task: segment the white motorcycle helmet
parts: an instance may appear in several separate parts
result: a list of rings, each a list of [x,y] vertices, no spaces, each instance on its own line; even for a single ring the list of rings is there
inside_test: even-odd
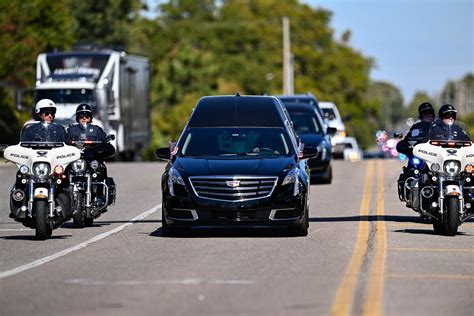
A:
[[[46,109],[46,108],[50,109],[53,113],[54,114],[56,113],[56,109],[57,109],[55,104],[52,100],[48,99],[42,99],[36,103],[35,109],[35,113],[39,115],[42,109]]]

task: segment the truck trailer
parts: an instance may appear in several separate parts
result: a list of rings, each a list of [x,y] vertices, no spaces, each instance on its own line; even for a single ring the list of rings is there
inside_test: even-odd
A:
[[[106,133],[115,135],[115,140],[113,144],[120,158],[127,160],[135,160],[140,158],[142,150],[149,146],[151,137],[149,92],[150,70],[148,59],[144,57],[128,54],[122,51],[108,50],[86,50],[40,53],[37,58],[36,85],[34,92],[34,105],[38,101],[45,98],[53,100],[57,107],[55,122],[67,127],[75,122],[75,109],[81,103],[87,103],[92,106],[94,118],[93,123],[102,127]]]

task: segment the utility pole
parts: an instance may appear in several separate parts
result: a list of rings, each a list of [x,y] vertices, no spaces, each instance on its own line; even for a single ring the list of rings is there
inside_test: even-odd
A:
[[[290,39],[289,20],[286,16],[282,18],[283,36],[283,94],[287,95],[294,94],[294,73],[291,49]]]

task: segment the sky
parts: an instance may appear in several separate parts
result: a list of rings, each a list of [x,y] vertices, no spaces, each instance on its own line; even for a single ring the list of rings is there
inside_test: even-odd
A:
[[[320,7],[333,11],[333,16],[330,24],[334,29],[338,37],[344,30],[351,30],[351,46],[360,51],[366,56],[374,57],[377,66],[371,73],[371,79],[390,82],[400,89],[404,97],[406,103],[410,102],[417,91],[425,91],[431,96],[440,93],[447,81],[460,79],[468,73],[474,73],[474,0],[305,0],[313,7]]]
[[[316,8],[321,7],[331,11],[333,15],[330,24],[338,38],[346,30],[351,30],[350,45],[365,56],[372,57],[377,64],[371,73],[371,79],[388,82],[399,88],[403,95],[406,104],[410,102],[417,91],[423,91],[432,96],[441,92],[448,80],[459,80],[468,73],[474,73],[474,0],[299,0]],[[151,9],[164,0],[147,0]]]

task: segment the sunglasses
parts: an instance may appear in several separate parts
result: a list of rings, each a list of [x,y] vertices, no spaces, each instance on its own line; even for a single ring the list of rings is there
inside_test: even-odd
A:
[[[79,119],[89,118],[93,117],[91,115],[87,114],[80,114],[78,115]]]
[[[441,118],[446,119],[450,119],[448,118],[456,119],[456,115],[454,114],[446,114]]]
[[[48,115],[55,116],[55,112],[53,111],[43,111],[39,114],[46,116],[50,116]]]

